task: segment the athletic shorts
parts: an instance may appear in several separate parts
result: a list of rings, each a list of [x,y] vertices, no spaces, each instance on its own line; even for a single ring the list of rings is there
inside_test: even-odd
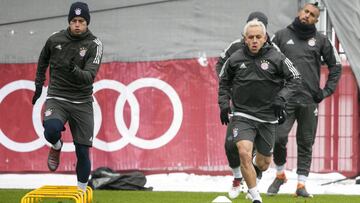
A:
[[[248,140],[254,143],[256,150],[260,153],[265,156],[272,156],[275,140],[276,131],[278,124],[263,123],[239,116],[233,116],[229,124],[230,130],[232,131],[233,141],[236,143],[242,140]]]
[[[94,126],[94,119],[92,102],[88,102],[84,103],[76,104],[66,101],[63,101],[55,99],[49,99],[45,101],[44,121],[51,119],[57,119],[61,120],[64,126],[68,121],[74,143],[83,144],[83,145],[92,146]]]

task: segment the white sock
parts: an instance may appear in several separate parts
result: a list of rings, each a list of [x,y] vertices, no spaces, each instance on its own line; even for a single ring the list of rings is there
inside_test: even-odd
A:
[[[305,185],[306,179],[307,181],[307,176],[303,175],[298,175],[298,183],[300,183],[304,185]]]
[[[257,188],[257,186],[254,187],[248,190],[249,193],[252,197],[253,202],[254,200],[258,200],[262,202],[262,199],[259,192]]]
[[[276,165],[275,166],[277,173],[277,174],[281,174],[284,173],[285,165],[279,165],[281,166]]]
[[[256,161],[256,155],[255,155],[252,160],[253,165],[257,166]]]
[[[241,167],[235,167],[237,168],[232,168],[232,171],[234,178],[243,178],[240,168]]]
[[[58,140],[58,141],[55,145],[51,146],[54,148],[52,149],[59,150],[60,150],[62,146],[62,144],[60,140]]]
[[[86,190],[88,182],[84,183],[78,181],[77,184],[79,188],[85,192],[86,192]]]

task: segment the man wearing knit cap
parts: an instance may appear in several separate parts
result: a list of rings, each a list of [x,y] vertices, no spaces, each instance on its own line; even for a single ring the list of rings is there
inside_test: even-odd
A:
[[[89,149],[92,145],[94,126],[94,119],[92,103],[93,86],[94,80],[101,64],[103,49],[101,41],[91,33],[88,27],[90,20],[90,15],[88,5],[82,2],[76,2],[71,5],[68,16],[68,28],[55,33],[49,37],[39,56],[35,81],[36,90],[31,102],[35,104],[42,92],[47,70],[49,67],[49,82],[46,99],[43,122],[44,130],[44,135],[47,141],[52,145],[48,157],[47,164],[50,171],[56,171],[60,163],[60,153],[63,146],[63,142],[61,138],[61,134],[65,129],[64,125],[68,122],[72,136],[77,158],[76,171],[79,188],[85,191],[91,170],[91,163],[89,157]]]
[[[229,191],[228,194],[231,199],[238,197],[241,192],[246,192],[245,187],[243,184],[243,179],[242,174],[240,168],[240,160],[238,150],[233,140],[232,131],[229,127],[227,129],[225,143],[225,150],[228,161],[234,177],[232,186]],[[227,59],[234,53],[245,46],[243,38],[234,41],[221,53],[216,66],[217,75],[219,75]],[[267,27],[268,19],[266,15],[261,12],[257,11],[249,14],[246,23],[254,19],[258,19],[261,22]],[[267,36],[267,44],[271,45],[269,38]],[[260,171],[258,178],[261,178]]]

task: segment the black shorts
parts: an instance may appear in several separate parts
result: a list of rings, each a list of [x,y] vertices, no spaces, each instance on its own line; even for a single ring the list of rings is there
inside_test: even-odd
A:
[[[233,116],[230,122],[229,127],[232,132],[231,135],[233,137],[233,141],[236,143],[241,140],[248,140],[254,143],[256,150],[260,153],[265,156],[271,156],[273,152],[273,147],[274,147],[276,131],[278,124],[264,123],[256,121],[246,118],[239,116]]]
[[[63,101],[55,99],[48,99],[45,103],[44,121],[55,118],[61,120],[64,125],[67,121],[69,124],[74,143],[83,144],[83,145],[92,146],[94,129],[94,118],[92,102],[89,102],[77,104],[66,101]]]

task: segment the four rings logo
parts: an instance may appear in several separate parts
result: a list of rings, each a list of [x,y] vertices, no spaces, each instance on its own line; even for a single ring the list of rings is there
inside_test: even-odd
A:
[[[159,79],[153,78],[141,78],[132,82],[126,86],[118,81],[112,80],[101,80],[94,83],[94,93],[103,89],[110,89],[120,93],[115,105],[115,120],[116,126],[122,137],[117,140],[111,142],[107,142],[99,139],[96,137],[100,130],[100,126],[102,122],[102,117],[100,107],[95,97],[94,100],[94,135],[93,146],[98,149],[109,152],[118,150],[130,143],[131,144],[144,149],[154,149],[165,145],[175,137],[180,128],[183,117],[183,110],[181,101],[176,91],[167,83]],[[140,116],[139,104],[134,94],[135,91],[142,88],[150,87],[156,88],[164,92],[170,100],[174,112],[172,121],[170,126],[166,132],[155,139],[147,140],[135,136],[139,127]],[[29,142],[17,142],[8,138],[0,128],[0,143],[10,150],[21,152],[28,152],[36,150],[44,146],[47,142],[43,136],[43,130],[41,118],[41,109],[46,99],[46,94],[44,92],[32,109],[32,117],[33,125],[38,138],[36,140]],[[11,93],[20,89],[35,90],[34,82],[27,80],[17,80],[6,85],[0,89],[0,103]],[[128,128],[123,118],[123,111],[126,101],[127,101],[131,109],[131,122]],[[64,143],[63,150],[68,152],[75,150],[73,143]],[[43,92],[47,91],[47,87],[44,87]]]

